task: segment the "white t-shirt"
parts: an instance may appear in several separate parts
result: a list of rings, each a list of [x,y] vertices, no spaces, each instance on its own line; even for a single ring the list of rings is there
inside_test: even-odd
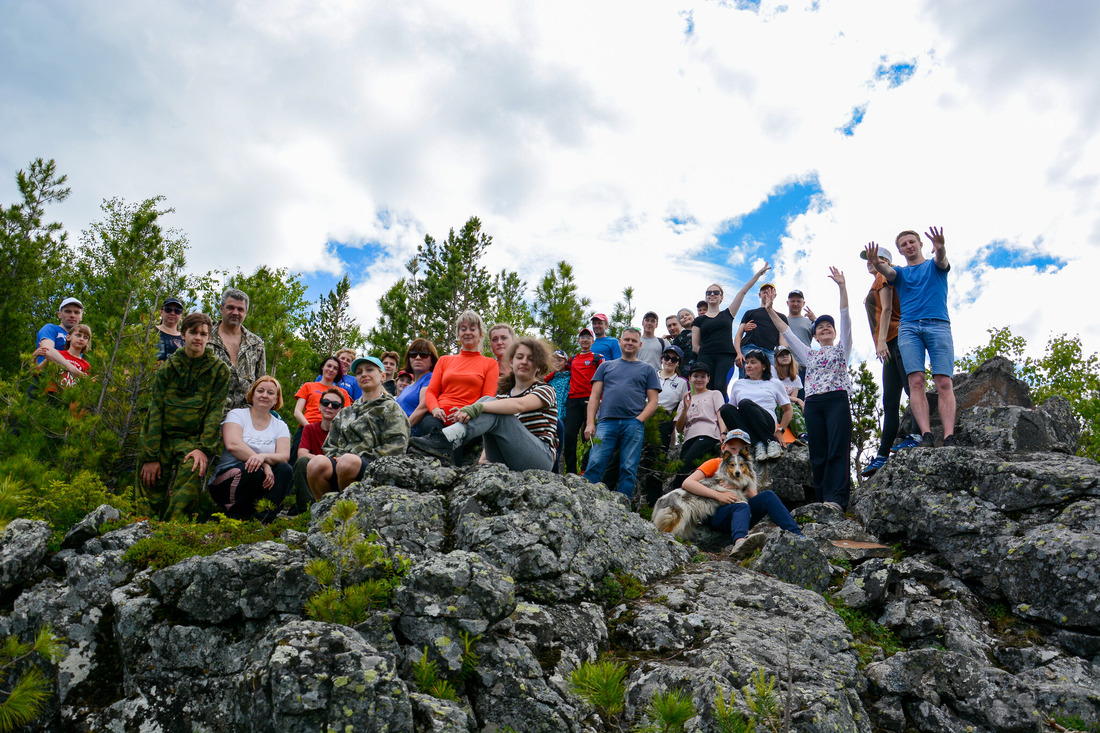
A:
[[[770,380],[755,380],[744,378],[736,381],[730,388],[730,403],[734,405],[745,399],[749,399],[764,409],[773,418],[773,423],[777,424],[775,413],[777,406],[790,404],[790,399],[784,386],[780,381],[774,378]]]
[[[222,425],[230,423],[242,426],[242,439],[247,446],[257,453],[273,453],[276,449],[276,441],[280,438],[291,438],[290,433],[286,423],[272,415],[268,426],[262,431],[253,427],[250,409],[246,407],[231,410],[225,415]],[[224,450],[218,465],[217,472],[223,470],[237,460],[229,450]]]
[[[800,377],[797,374],[791,378],[780,379],[780,381],[789,394],[792,389],[797,393],[797,391],[802,389],[803,385]]]

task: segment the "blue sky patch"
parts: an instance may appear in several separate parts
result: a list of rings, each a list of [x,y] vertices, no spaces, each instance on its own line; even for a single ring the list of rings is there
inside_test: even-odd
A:
[[[367,269],[385,254],[384,246],[378,243],[350,244],[331,241],[326,245],[339,258],[350,281],[353,286],[366,279]],[[307,298],[312,302],[334,290],[344,273],[336,275],[322,271],[315,271],[310,273],[303,274],[302,281],[308,288]]]
[[[1051,267],[1057,271],[1062,269],[1067,263],[1063,260],[1033,249],[1026,249],[1014,248],[1003,241],[994,241],[978,252],[975,259],[975,263],[983,263],[995,269],[1016,269],[1028,267],[1033,267],[1040,271],[1044,271]]]
[[[685,23],[684,33],[685,37],[692,37],[695,27],[695,23],[693,15],[693,11],[681,11],[679,14]]]
[[[884,56],[881,63],[875,73],[875,78],[881,80],[887,80],[891,88],[896,87],[903,83],[913,76],[917,67],[915,61],[903,62],[891,64],[887,64]]]
[[[846,136],[853,136],[854,130],[862,121],[866,112],[867,104],[853,108],[851,117],[847,123],[842,127],[838,129]]]

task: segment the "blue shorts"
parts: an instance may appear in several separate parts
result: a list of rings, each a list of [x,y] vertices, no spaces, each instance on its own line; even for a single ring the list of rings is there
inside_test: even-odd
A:
[[[933,375],[941,375],[952,376],[954,372],[954,356],[952,335],[950,322],[938,319],[922,319],[911,322],[904,321],[900,324],[897,343],[906,374],[925,371],[925,353],[928,353]]]

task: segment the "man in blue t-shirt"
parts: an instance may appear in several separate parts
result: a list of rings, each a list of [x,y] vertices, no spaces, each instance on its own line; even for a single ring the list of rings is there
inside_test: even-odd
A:
[[[878,256],[878,245],[873,242],[866,246],[867,260],[893,285],[901,306],[898,347],[910,387],[910,406],[921,435],[914,435],[898,447],[933,447],[928,401],[925,391],[925,352],[929,358],[938,395],[938,410],[944,426],[944,446],[956,445],[955,428],[956,403],[952,379],[954,364],[953,342],[946,302],[948,290],[947,275],[950,270],[942,228],[931,227],[927,235],[932,245],[932,260],[923,255],[921,236],[913,230],[902,231],[896,238],[896,247],[906,260],[906,268],[893,268],[887,260]]]
[[[641,330],[630,326],[623,331],[621,339],[621,358],[602,362],[592,379],[592,390],[587,409],[587,424],[584,434],[587,441],[595,434],[600,440],[593,446],[584,475],[591,483],[598,483],[616,448],[620,451],[620,471],[617,490],[632,499],[644,440],[644,422],[657,410],[660,384],[656,370],[650,364],[638,360],[638,353],[641,346]]]
[[[598,354],[608,361],[621,358],[622,354],[619,342],[613,337],[607,335],[609,320],[605,313],[597,313],[591,318],[592,329],[595,339],[591,348],[592,352]]]
[[[52,324],[47,324],[38,331],[36,337],[36,363],[41,364],[46,358],[67,369],[69,363],[59,352],[68,348],[68,333],[82,321],[83,306],[80,300],[73,297],[66,297],[61,302],[58,313],[60,325]]]

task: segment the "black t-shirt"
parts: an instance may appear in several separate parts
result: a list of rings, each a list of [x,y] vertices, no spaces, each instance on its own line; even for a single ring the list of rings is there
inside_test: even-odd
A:
[[[734,319],[727,309],[723,309],[716,316],[712,317],[705,315],[696,317],[692,326],[700,328],[700,344],[699,355],[708,354],[723,353],[730,354],[735,353],[733,342],[733,327]]]
[[[750,345],[758,348],[773,351],[779,344],[779,332],[771,320],[766,308],[760,307],[746,312],[741,319],[742,324],[752,321],[756,322],[756,328],[743,334],[741,342],[741,350],[742,354],[747,352]],[[782,314],[778,314],[783,323],[788,323],[787,317]]]
[[[170,335],[158,329],[159,338],[160,342],[158,347],[157,358],[158,362],[166,361],[172,354],[184,345],[184,341],[182,335]]]

